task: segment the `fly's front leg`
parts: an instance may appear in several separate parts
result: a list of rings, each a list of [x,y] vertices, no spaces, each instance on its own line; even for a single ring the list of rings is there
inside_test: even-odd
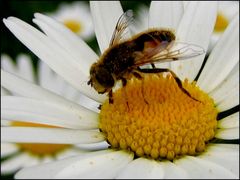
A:
[[[156,69],[156,67],[154,63],[151,63],[152,69]]]
[[[178,86],[182,91],[184,93],[191,98],[196,101],[200,102],[200,101],[191,96],[191,94],[185,89],[184,89],[181,81],[174,72],[169,69],[164,68],[160,69],[161,68],[147,69],[142,69],[138,68],[138,71],[144,73],[159,73],[168,72],[172,75],[176,82]]]

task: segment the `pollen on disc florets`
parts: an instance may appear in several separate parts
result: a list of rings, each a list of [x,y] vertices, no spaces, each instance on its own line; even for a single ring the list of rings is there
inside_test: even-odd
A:
[[[195,155],[199,152],[204,151],[206,143],[214,137],[217,124],[216,116],[218,111],[215,109],[213,100],[198,88],[195,83],[189,83],[186,79],[183,83],[183,86],[197,101],[187,95],[180,89],[172,76],[154,75],[150,75],[144,75],[144,79],[140,80],[134,78],[123,88],[118,89],[113,95],[113,105],[106,101],[102,106],[100,114],[100,129],[106,136],[106,138],[113,148],[126,149],[132,151],[138,156],[150,157],[156,159],[167,159],[171,160],[177,156],[184,155]]]

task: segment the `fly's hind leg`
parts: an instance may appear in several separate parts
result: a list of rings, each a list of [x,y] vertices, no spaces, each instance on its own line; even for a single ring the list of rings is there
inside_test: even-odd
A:
[[[144,73],[160,73],[167,72],[171,73],[171,74],[175,80],[178,86],[182,91],[184,93],[191,98],[196,101],[201,102],[190,95],[192,94],[190,94],[186,89],[184,89],[181,81],[174,72],[169,69],[164,68],[160,69],[161,68],[147,69],[142,69],[138,68],[138,71]]]
[[[126,103],[129,111],[128,97],[127,94],[125,87],[127,84],[127,80],[125,78],[121,78],[123,89],[124,94],[126,101]]]
[[[137,72],[133,72],[133,74],[137,79],[141,80],[142,84],[141,89],[144,101],[146,104],[149,104],[145,97],[144,88],[144,78]]]
[[[111,89],[108,94],[109,98],[109,104],[113,104],[112,90],[113,89]]]

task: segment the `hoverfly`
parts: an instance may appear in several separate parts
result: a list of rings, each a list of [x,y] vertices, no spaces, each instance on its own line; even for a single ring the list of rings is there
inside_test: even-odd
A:
[[[97,62],[92,64],[90,71],[90,79],[87,85],[91,85],[99,94],[108,93],[109,97],[109,102],[113,104],[112,93],[112,89],[117,81],[121,80],[124,87],[128,80],[134,76],[141,79],[141,73],[156,73],[169,72],[173,76],[181,90],[190,97],[192,98],[188,91],[183,88],[181,81],[175,74],[174,72],[168,69],[156,68],[153,62],[163,62],[181,60],[197,56],[203,54],[204,50],[200,47],[196,45],[184,43],[179,43],[175,42],[175,36],[173,32],[169,30],[159,29],[154,28],[137,34],[126,40],[123,39],[123,35],[132,19],[133,21],[132,11],[129,10],[122,14],[117,23],[108,49],[104,52]],[[152,69],[143,69],[139,67],[146,64],[152,64]]]

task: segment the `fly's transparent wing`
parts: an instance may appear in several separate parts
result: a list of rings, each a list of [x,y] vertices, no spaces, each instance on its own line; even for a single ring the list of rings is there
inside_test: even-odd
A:
[[[203,48],[199,46],[198,45],[172,41],[173,42],[163,42],[150,51],[143,52],[139,57],[137,57],[136,56],[134,65],[136,66],[140,66],[149,63],[160,62],[158,63],[164,62],[168,62],[180,60],[183,60],[198,56],[204,53],[205,52]]]
[[[127,31],[127,26],[128,28],[129,24],[133,22],[133,11],[131,10],[129,10],[127,11],[120,16],[120,18],[119,18],[115,28],[111,39],[109,47],[110,46],[112,46],[119,43],[124,39],[124,35],[125,35]]]

